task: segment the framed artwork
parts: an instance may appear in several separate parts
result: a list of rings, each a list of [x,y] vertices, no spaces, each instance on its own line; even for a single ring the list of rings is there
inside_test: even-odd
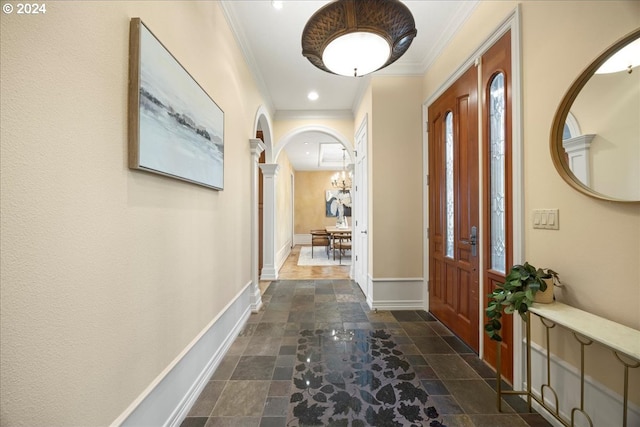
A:
[[[132,18],[130,25],[129,111],[129,168],[160,174],[218,190],[224,189],[224,113],[203,89],[144,24],[139,18]]]
[[[326,190],[325,203],[325,211],[327,217],[338,217],[338,207],[341,201],[343,202],[344,208],[344,216],[351,217],[351,199],[349,190],[345,194],[340,190]]]

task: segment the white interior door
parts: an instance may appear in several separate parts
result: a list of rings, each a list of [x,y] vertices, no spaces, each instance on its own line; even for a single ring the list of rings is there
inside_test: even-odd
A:
[[[368,177],[367,158],[367,141],[368,137],[367,130],[367,119],[366,116],[355,136],[356,142],[355,171],[355,185],[353,190],[355,194],[353,230],[354,242],[354,279],[358,284],[366,297],[370,305],[372,300],[371,290],[368,279],[368,196],[367,181]]]

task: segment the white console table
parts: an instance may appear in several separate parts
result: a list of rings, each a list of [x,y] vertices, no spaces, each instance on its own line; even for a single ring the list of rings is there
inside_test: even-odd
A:
[[[558,302],[554,302],[550,304],[540,304],[534,303],[530,309],[526,326],[527,390],[521,391],[503,391],[501,386],[500,343],[498,343],[497,396],[497,406],[501,411],[502,394],[511,394],[526,395],[530,412],[532,400],[534,400],[565,426],[572,427],[574,423],[576,413],[580,412],[589,422],[593,426],[591,419],[584,407],[584,373],[585,346],[597,342],[611,349],[616,358],[624,367],[623,423],[623,427],[627,427],[629,369],[640,367],[640,331],[628,327],[581,310]],[[551,384],[550,351],[549,329],[559,325],[571,331],[581,347],[581,364],[580,368],[581,384],[580,406],[571,409],[571,420],[566,420],[560,416],[557,395]],[[540,398],[534,395],[531,390],[531,314],[539,317],[546,330],[547,374],[547,383],[542,385]],[[550,407],[546,404],[544,396],[545,391],[552,393],[555,400],[555,408]]]

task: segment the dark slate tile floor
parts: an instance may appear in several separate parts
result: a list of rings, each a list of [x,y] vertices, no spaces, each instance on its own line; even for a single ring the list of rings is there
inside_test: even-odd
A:
[[[183,422],[182,427],[243,426],[247,427],[358,426],[501,427],[551,426],[539,414],[526,412],[526,405],[515,395],[504,400],[502,414],[496,410],[495,376],[492,370],[468,347],[428,313],[421,311],[370,311],[357,284],[347,280],[289,280],[272,282],[262,297],[264,306],[259,313],[252,314]]]

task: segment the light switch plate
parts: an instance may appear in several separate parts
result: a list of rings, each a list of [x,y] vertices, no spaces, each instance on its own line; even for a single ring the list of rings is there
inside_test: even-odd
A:
[[[535,209],[533,212],[533,229],[546,229],[559,230],[559,209]]]

